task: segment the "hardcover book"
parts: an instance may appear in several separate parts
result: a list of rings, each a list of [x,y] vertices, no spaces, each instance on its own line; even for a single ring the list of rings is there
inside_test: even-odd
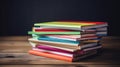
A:
[[[37,47],[35,46],[39,44],[40,45],[48,45],[62,48],[66,48],[72,51],[85,49],[86,48],[90,48],[95,47],[101,44],[95,43],[88,43],[80,45],[72,45],[59,43],[54,42],[42,41],[37,40],[33,39],[29,39],[30,44],[34,47]]]
[[[54,28],[58,29],[56,28],[61,29],[65,29],[78,30],[82,30],[94,28],[99,28],[104,27],[109,25],[105,22],[59,22],[55,21],[53,22],[49,22],[39,23],[35,23],[34,26],[48,27]]]
[[[29,54],[36,55],[36,56],[40,56],[44,57],[51,58],[55,59],[60,60],[71,62],[73,62],[78,61],[82,59],[96,54],[97,52],[98,51],[93,51],[80,56],[75,58],[61,55],[56,54],[48,52],[44,52],[35,50],[29,50]]]

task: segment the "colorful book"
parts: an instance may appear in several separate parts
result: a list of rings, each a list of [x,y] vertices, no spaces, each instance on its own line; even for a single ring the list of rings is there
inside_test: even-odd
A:
[[[94,55],[98,52],[97,51],[93,51],[81,56],[75,58],[61,55],[51,53],[47,52],[45,52],[34,50],[29,50],[29,54],[36,55],[36,56],[40,56],[44,57],[51,58],[55,59],[60,60],[71,62],[78,61],[81,59]]]
[[[91,32],[93,33],[89,32],[91,33],[86,32],[88,33],[84,32],[75,31],[67,32],[54,32],[56,31],[50,32],[40,32],[28,31],[28,34],[35,34],[40,35],[51,34],[64,35],[77,35],[90,34],[95,34],[99,36],[100,35],[106,35],[108,33],[106,32]]]
[[[81,33],[79,32],[38,32],[28,31],[28,34],[62,34],[60,35],[67,34],[76,34],[76,35]]]
[[[66,48],[71,50],[75,50],[80,49],[80,46],[76,46],[70,45],[68,43],[68,45],[57,43],[53,43],[45,41],[39,41],[31,39],[29,39],[30,44],[34,47],[38,44],[44,45],[48,45],[57,47]]]
[[[49,22],[39,23],[35,23],[34,26],[48,27],[54,28],[58,29],[56,28],[61,29],[65,29],[78,30],[82,30],[94,28],[99,28],[104,27],[108,25],[106,22],[59,22],[55,21],[57,22]]]
[[[98,43],[89,43],[77,45],[72,45],[60,43],[53,42],[49,41],[51,42],[46,41],[42,41],[34,39],[29,39],[29,41],[33,47],[37,47],[35,46],[39,44],[42,45],[48,45],[57,47],[66,48],[72,50],[72,51],[79,50],[89,47],[93,47],[99,45]]]
[[[37,35],[33,34],[33,38],[35,36],[38,38],[42,37],[43,36],[51,38],[61,39],[65,40],[78,41],[79,38],[79,42],[81,40],[88,40],[92,39],[90,40],[97,39],[99,37],[95,35],[97,34],[91,34],[79,35]],[[39,37],[37,37],[37,36],[38,36]]]
[[[84,30],[85,31],[81,30],[82,31],[77,30],[73,30],[61,29],[49,28],[36,27],[33,27],[32,31],[33,30],[35,32],[81,32],[82,34],[93,33],[97,32],[97,30],[96,29]],[[100,30],[100,29],[99,28],[99,30]]]
[[[69,50],[65,48],[63,50],[63,48],[51,46],[47,45],[42,45],[44,44],[40,45],[42,44],[38,44],[37,43],[36,48],[47,50],[58,52],[65,53],[73,54],[77,54],[78,53],[79,54],[80,52],[80,54],[84,52],[85,50],[85,52],[88,51],[89,51],[102,48],[101,44],[95,45],[93,45],[81,46],[82,49],[80,49],[82,50],[78,49],[71,51],[69,51]]]
[[[47,45],[43,45],[39,44],[35,46],[37,47],[36,48],[47,50],[52,51],[64,53],[71,54],[83,54],[85,52],[81,50],[69,51],[65,49],[63,49],[56,47]]]
[[[30,38],[27,40],[40,43],[47,44],[47,43],[52,44],[61,45],[74,47],[75,46],[81,46],[87,44],[91,44],[95,43],[96,44],[98,42],[87,42],[83,43],[85,42],[77,43],[73,43],[61,42],[56,41],[44,40],[39,40],[32,38]]]
[[[92,51],[95,50],[102,48],[102,46],[100,45],[95,46],[93,47],[94,46],[90,47],[92,46],[85,48],[84,48],[81,50],[70,51],[65,49],[61,49],[61,48],[47,45],[43,45],[39,44],[34,48],[36,48],[44,50],[52,51],[57,52],[69,54],[76,54],[74,55],[79,54],[80,55],[85,53],[86,52]]]
[[[44,30],[38,30],[40,31],[36,30],[38,31],[34,30],[32,31],[28,31],[28,34],[63,34],[61,35],[66,34],[72,35],[72,34],[76,35],[80,34],[78,35],[89,34],[96,34],[96,32],[94,31],[84,32],[76,31],[72,31],[68,30],[70,31],[66,30],[56,30],[58,31],[52,30],[48,30],[50,31]]]
[[[77,57],[82,55],[86,53],[86,52],[81,51],[81,54],[80,52],[78,53],[68,53],[64,52],[54,51],[42,49],[36,48],[32,48],[32,50],[35,50],[43,52],[47,52],[60,55],[71,57]]]
[[[78,44],[76,45],[80,44],[80,41],[75,41],[63,39],[54,38],[43,36],[42,38],[42,36],[37,39],[39,40],[45,41],[58,42],[63,43],[74,44]]]
[[[68,53],[71,52],[75,52],[76,50],[65,48],[63,48],[59,47],[46,44],[42,44],[34,42],[29,41],[30,45],[34,48],[35,48],[40,45],[47,46],[53,48],[51,47],[56,48],[58,48],[59,49],[68,51]]]
[[[66,29],[53,28],[55,27],[51,28],[53,27],[46,27],[48,26],[44,27],[39,26],[37,27],[33,27],[32,30],[35,31],[46,31],[51,32],[49,31],[54,31],[58,32],[62,30],[67,31],[74,31],[87,32],[94,32],[107,31],[107,27],[106,26],[104,27],[98,28],[94,28],[82,30],[78,30]]]
[[[47,41],[55,42],[66,43],[80,45],[78,44],[91,43],[96,43],[100,40],[94,39],[96,40],[89,40],[77,41],[69,40],[57,38],[48,37],[44,36],[42,38],[42,36],[38,38],[38,40]]]

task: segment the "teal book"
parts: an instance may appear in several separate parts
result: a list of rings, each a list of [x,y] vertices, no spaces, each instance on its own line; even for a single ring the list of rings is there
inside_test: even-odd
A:
[[[37,39],[39,40],[48,41],[57,42],[68,43],[75,44],[79,44],[81,42],[79,41],[75,41],[62,39],[54,38],[47,37],[43,36],[42,38],[42,36]]]

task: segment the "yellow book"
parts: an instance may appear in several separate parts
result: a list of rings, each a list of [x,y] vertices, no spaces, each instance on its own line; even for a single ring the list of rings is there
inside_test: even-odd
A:
[[[53,28],[66,29],[72,29],[73,28],[75,30],[87,29],[94,28],[98,28],[107,26],[107,23],[103,22],[65,22],[55,21],[53,22],[49,22],[39,23],[35,23],[34,26],[38,26],[42,27]]]

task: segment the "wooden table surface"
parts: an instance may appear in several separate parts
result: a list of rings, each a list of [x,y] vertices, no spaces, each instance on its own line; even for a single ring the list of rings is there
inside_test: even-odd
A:
[[[86,59],[81,60],[78,62],[69,62],[58,60],[47,58],[42,57],[38,56],[31,55],[27,53],[31,48],[31,47],[27,40],[30,36],[5,36],[3,37],[4,36],[0,37],[0,67],[41,67],[39,66],[44,67],[114,67],[112,66],[116,67],[120,67],[120,37],[112,37],[114,36],[105,37],[102,39],[103,47],[102,52],[100,54],[90,57]]]

